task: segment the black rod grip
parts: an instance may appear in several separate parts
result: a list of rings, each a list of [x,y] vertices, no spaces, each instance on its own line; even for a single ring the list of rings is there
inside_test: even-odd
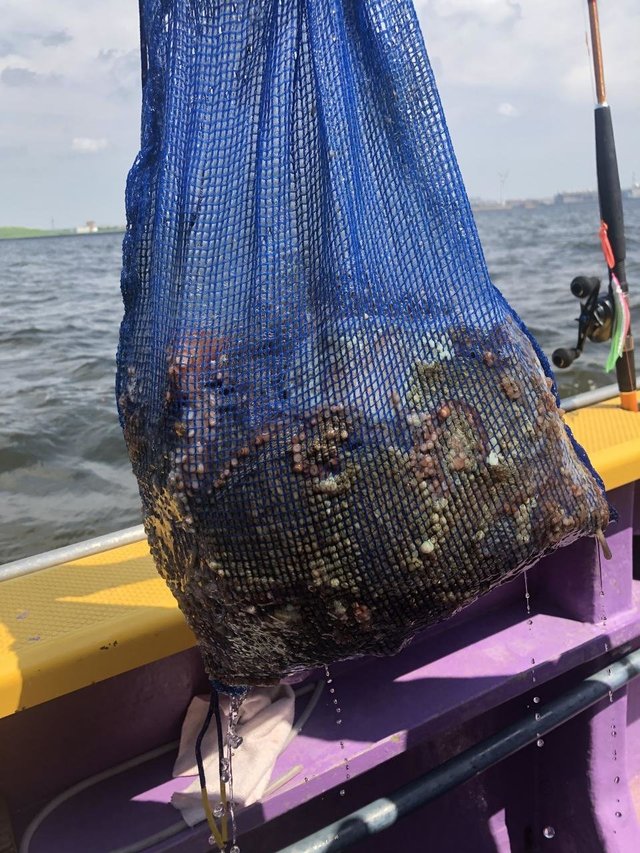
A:
[[[597,177],[601,219],[607,224],[609,240],[612,247],[616,264],[625,260],[626,252],[624,229],[623,207],[611,113],[608,104],[595,108],[595,132]],[[627,284],[615,271],[621,283]]]
[[[636,376],[633,343],[631,336],[628,336],[622,356],[616,362],[616,377],[620,391],[624,393],[631,392],[636,390]]]

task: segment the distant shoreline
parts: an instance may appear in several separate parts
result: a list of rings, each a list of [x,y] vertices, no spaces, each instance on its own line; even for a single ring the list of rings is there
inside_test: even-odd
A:
[[[14,240],[68,237],[99,237],[100,235],[109,234],[125,233],[125,228],[122,226],[105,226],[96,232],[90,233],[79,233],[74,229],[57,229],[53,230],[37,229],[18,227],[0,227],[0,240]]]

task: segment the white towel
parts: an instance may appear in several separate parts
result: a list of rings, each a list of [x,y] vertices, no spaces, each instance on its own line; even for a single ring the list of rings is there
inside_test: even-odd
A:
[[[253,688],[240,706],[237,733],[243,740],[233,756],[233,795],[238,807],[247,806],[259,800],[267,788],[276,761],[285,745],[293,726],[295,698],[293,688],[286,683],[271,687]],[[197,696],[190,703],[182,729],[178,756],[173,769],[173,777],[196,776],[195,780],[186,788],[173,794],[171,802],[180,811],[186,823],[191,827],[206,818],[202,806],[195,754],[195,743],[207,713],[209,705],[209,696]],[[215,722],[213,718],[203,742],[202,754],[212,808],[219,800],[219,776],[217,739]],[[221,695],[220,704],[223,732],[226,733],[230,698]]]

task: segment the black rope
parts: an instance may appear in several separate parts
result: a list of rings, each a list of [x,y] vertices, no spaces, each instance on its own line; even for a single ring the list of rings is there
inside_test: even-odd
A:
[[[219,752],[221,755],[221,725],[219,703],[219,697],[217,692],[212,686],[211,691],[208,711],[196,741],[195,747],[196,759],[200,784],[201,788],[206,788],[206,779],[202,754],[202,743],[207,732],[213,715],[216,714],[216,724],[218,735]]]

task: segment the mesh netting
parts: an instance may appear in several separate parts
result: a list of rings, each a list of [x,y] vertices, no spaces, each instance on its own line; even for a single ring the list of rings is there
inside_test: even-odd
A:
[[[132,463],[139,480],[151,553],[198,638],[209,674],[228,684],[270,683],[294,670],[361,654],[393,653],[420,628],[447,616],[556,546],[606,527],[609,507],[583,453],[562,424],[548,364],[504,299],[490,281],[413,7],[408,0],[142,0],[144,66],[142,146],[127,183],[128,218],[122,285],[125,308],[118,359],[118,402]]]

